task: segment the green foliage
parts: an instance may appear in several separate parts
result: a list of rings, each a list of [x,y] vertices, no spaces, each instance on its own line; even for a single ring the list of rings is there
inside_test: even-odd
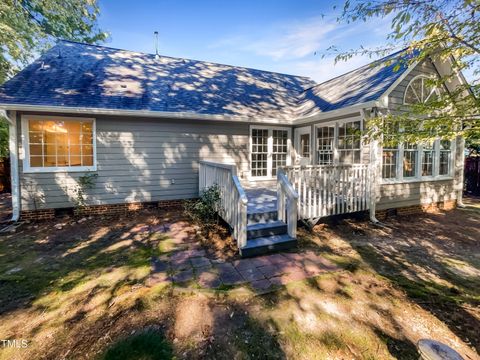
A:
[[[9,153],[9,127],[8,123],[5,119],[0,117],[0,158],[8,157]]]
[[[150,330],[129,337],[117,343],[112,347],[108,349],[102,358],[104,360],[122,359],[127,360],[138,360],[142,359],[147,360],[165,360],[174,358],[172,348],[165,338],[160,333]]]
[[[386,37],[386,45],[373,48],[361,46],[357,49],[342,51],[334,47],[329,48],[336,54],[336,61],[346,61],[356,55],[366,55],[372,57],[382,56],[397,50],[402,50],[403,65],[411,65],[429,58],[452,64],[453,72],[441,74],[437,79],[430,79],[431,85],[442,90],[440,97],[428,103],[412,105],[408,112],[395,112],[395,114],[378,114],[380,119],[374,119],[367,135],[379,138],[389,123],[394,122],[399,131],[392,133],[391,138],[397,137],[397,141],[407,140],[413,142],[428,141],[437,134],[449,138],[459,135],[467,139],[480,137],[480,101],[478,96],[480,89],[480,7],[479,1],[463,0],[441,1],[422,1],[408,0],[352,1],[346,0],[339,21],[348,23],[355,22],[364,22],[373,18],[391,17],[391,31]],[[464,83],[459,71],[466,71],[472,75],[470,84]],[[397,64],[394,70],[398,71],[401,65]]]
[[[97,18],[99,14],[99,8],[96,0],[1,0],[0,5],[0,51],[0,84],[16,73],[19,69],[52,45],[53,41],[57,39],[65,39],[90,43],[97,43],[106,39],[108,35],[97,28]]]
[[[77,184],[77,186],[74,190],[75,196],[74,202],[76,207],[82,208],[86,206],[86,194],[87,190],[94,188],[96,179],[99,175],[96,173],[90,173],[92,174],[87,174],[79,177]]]
[[[207,188],[201,193],[200,198],[186,203],[185,208],[185,213],[194,221],[202,225],[207,230],[211,229],[214,225],[218,223],[218,211],[220,211],[220,205],[221,195],[219,187],[215,184]]]

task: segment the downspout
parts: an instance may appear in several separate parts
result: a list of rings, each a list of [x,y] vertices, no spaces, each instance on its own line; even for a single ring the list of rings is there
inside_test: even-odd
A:
[[[460,164],[458,165],[459,169],[459,181],[457,193],[457,207],[463,208],[467,206],[463,202],[464,185],[465,183],[464,179],[465,165],[465,138],[462,136],[457,139],[458,148],[455,161],[457,164],[459,161],[458,157],[460,157]]]
[[[376,217],[376,205],[378,178],[378,140],[374,139],[370,141],[370,179],[369,184],[370,188],[369,205],[369,213],[370,221],[374,224],[379,224],[380,222]],[[363,109],[362,114],[364,125],[366,125],[367,117],[365,113],[365,109]],[[376,117],[378,114],[377,108],[372,108],[372,112]]]
[[[20,216],[20,198],[19,177],[18,154],[17,130],[16,111],[12,111],[9,113],[3,110],[2,114],[7,120],[9,124],[9,145],[10,161],[11,183],[12,209],[12,216],[11,221],[15,222],[19,220]]]

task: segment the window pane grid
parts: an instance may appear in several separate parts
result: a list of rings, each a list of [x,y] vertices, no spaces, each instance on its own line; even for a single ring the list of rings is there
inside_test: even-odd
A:
[[[416,177],[417,157],[417,145],[415,144],[405,143],[403,153],[403,177],[405,178]]]
[[[346,164],[360,163],[360,152],[361,154],[360,146],[361,148],[360,122],[347,122],[349,123],[340,124],[338,128],[338,141],[339,163]]]
[[[397,164],[398,150],[394,149],[384,149],[382,155],[382,177],[385,179],[393,179],[397,177]]]
[[[433,176],[434,164],[435,156],[434,145],[432,144],[426,144],[423,146],[422,155],[422,176]]]
[[[281,168],[286,166],[287,154],[288,154],[287,147],[288,135],[288,131],[284,130],[273,130],[273,142],[272,165],[272,175],[276,177],[277,169]]]
[[[66,121],[36,120],[28,120],[28,142],[30,167],[64,167],[93,166],[93,127],[91,121],[78,121],[70,120]]]
[[[320,165],[326,165],[333,164],[334,137],[334,127],[330,126],[326,126],[328,127],[323,127],[317,128],[317,163]]]
[[[447,175],[450,173],[450,169],[451,147],[451,142],[448,140],[441,140],[440,143],[440,149],[439,170],[439,175]]]
[[[264,129],[252,129],[252,176],[267,176],[267,172],[268,170],[267,166],[268,152],[268,130]]]

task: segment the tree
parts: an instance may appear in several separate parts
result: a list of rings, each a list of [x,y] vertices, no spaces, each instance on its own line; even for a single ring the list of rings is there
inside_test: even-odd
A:
[[[96,0],[0,0],[0,84],[7,80],[33,59],[53,45],[56,39],[65,39],[90,43],[97,43],[106,39],[108,34],[97,28],[97,18],[99,14],[99,9]],[[0,157],[8,152],[8,133],[5,124],[0,124]],[[6,121],[0,118],[2,122]]]
[[[454,72],[429,81],[428,86],[444,89],[454,76],[458,76],[458,71],[469,71],[473,78],[470,84],[463,84],[457,87],[455,91],[443,91],[439,97],[433,97],[431,101],[410,106],[410,112],[395,112],[384,117],[373,120],[369,135],[378,138],[390,128],[396,131],[390,131],[392,141],[405,141],[410,142],[427,141],[437,136],[451,138],[461,135],[473,142],[480,138],[480,104],[479,100],[480,90],[480,2],[476,0],[395,0],[355,1],[346,0],[339,21],[349,23],[368,20],[379,17],[391,17],[391,32],[386,35],[386,45],[374,48],[361,47],[343,52],[334,47],[330,48],[336,55],[336,61],[345,61],[356,55],[365,55],[376,57],[402,49],[400,57],[408,66],[431,57],[443,61],[451,61]]]

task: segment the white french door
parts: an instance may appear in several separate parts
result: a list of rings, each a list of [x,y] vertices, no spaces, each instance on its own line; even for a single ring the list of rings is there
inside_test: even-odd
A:
[[[250,161],[251,177],[255,179],[268,179],[276,177],[278,169],[291,164],[290,150],[291,148],[291,130],[287,128],[273,127],[268,127],[252,126],[250,129]]]

